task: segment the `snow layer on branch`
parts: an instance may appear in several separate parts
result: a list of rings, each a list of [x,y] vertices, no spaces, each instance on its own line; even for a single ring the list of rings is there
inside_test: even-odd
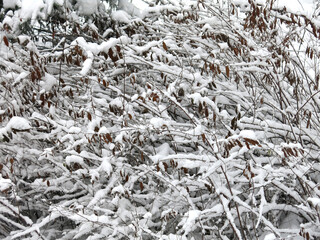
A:
[[[306,200],[311,203],[313,203],[311,204],[315,207],[319,207],[320,205],[320,198],[314,197],[310,197]]]
[[[77,3],[79,7],[79,13],[85,15],[91,15],[97,12],[98,7],[99,3],[99,0],[78,0],[78,3]]]
[[[88,59],[87,58],[83,64],[83,67],[80,73],[80,75],[84,76],[88,74],[87,73],[90,71],[92,64],[93,60],[89,58]]]
[[[70,46],[74,46],[79,45],[80,46],[89,53],[90,52],[94,55],[96,55],[102,52],[108,53],[109,49],[116,46],[118,44],[123,44],[125,45],[130,43],[130,39],[129,38],[125,36],[121,36],[120,38],[111,38],[107,40],[109,41],[102,42],[100,45],[96,43],[88,43],[83,37],[79,37],[72,42]]]
[[[119,11],[116,11],[111,14],[111,18],[115,21],[122,23],[129,23],[130,21],[130,17],[127,12],[126,12],[122,10],[117,10]]]
[[[277,239],[275,235],[272,233],[268,234],[264,237],[264,240],[276,240]]]
[[[5,9],[8,8],[14,9],[17,4],[18,6],[18,1],[16,0],[4,0],[3,2],[3,6]]]
[[[197,210],[192,210],[188,212],[187,212],[184,217],[186,219],[184,219],[182,224],[183,224],[182,228],[185,232],[184,231],[184,236],[185,236],[196,227],[196,224],[195,224],[197,220],[201,214],[201,211]]]
[[[136,6],[129,2],[127,1],[129,0],[119,0],[118,4],[118,8],[125,11],[132,16],[142,17],[141,16],[141,12]]]
[[[56,78],[50,74],[46,73],[44,77],[43,78],[44,81],[42,81],[40,82],[40,86],[44,89],[46,90],[44,91],[50,91],[53,87],[54,86],[58,84],[58,82]]]
[[[62,6],[64,2],[64,0],[46,0],[47,8],[47,13],[50,14],[51,14],[54,4],[56,4]]]
[[[46,4],[41,0],[23,0],[21,6],[20,18],[24,19],[24,20],[28,19],[32,19],[32,24],[34,24],[36,18],[39,16],[43,18],[45,18],[45,14],[41,11],[46,7]]]
[[[10,120],[7,124],[5,128],[0,129],[0,131],[2,130],[9,131],[13,129],[15,130],[19,130],[23,131],[28,130],[31,128],[30,122],[26,119],[21,117],[15,116],[10,119]]]
[[[71,155],[73,156],[68,156],[66,157],[66,161],[67,165],[70,165],[72,163],[77,163],[81,165],[83,162],[83,158],[79,156]]]
[[[104,172],[108,174],[106,175],[110,175],[113,169],[111,164],[110,163],[109,158],[105,158],[107,157],[103,158],[103,160],[99,168],[99,170]]]
[[[315,1],[311,0],[305,0],[301,1],[297,0],[276,0],[273,5],[273,9],[282,9],[285,7],[288,12],[305,15],[306,16],[310,16],[314,13],[315,9]],[[248,0],[233,0],[232,2],[237,5],[244,6],[248,4]],[[261,4],[265,5],[266,1],[267,0],[255,0],[256,4]]]
[[[13,184],[11,180],[10,179],[6,179],[2,178],[1,174],[0,177],[0,191],[2,192],[10,188],[12,188],[10,187],[14,185]]]

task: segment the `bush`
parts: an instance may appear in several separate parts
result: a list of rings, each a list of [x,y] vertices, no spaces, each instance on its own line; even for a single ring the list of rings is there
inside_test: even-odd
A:
[[[319,150],[319,85],[318,50],[320,31],[317,25],[317,9],[312,17],[277,7],[270,1],[263,6],[249,0],[248,5],[201,0],[181,5],[162,1],[133,16],[120,9],[108,15],[101,2],[93,8],[91,15],[81,15],[80,6],[67,1],[55,1],[36,5],[38,10],[29,15],[23,4],[14,11],[7,11],[1,24],[0,77],[1,85],[0,174],[0,237],[10,239],[20,238],[67,239],[250,239],[254,238],[269,239],[300,237],[304,239],[315,239],[320,236],[319,215],[318,154]]]

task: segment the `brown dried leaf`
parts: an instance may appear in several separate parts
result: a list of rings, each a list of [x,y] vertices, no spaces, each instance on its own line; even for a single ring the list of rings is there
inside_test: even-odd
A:
[[[90,113],[88,111],[87,116],[89,121],[92,121],[92,117]]]
[[[201,134],[203,142],[205,143],[206,142],[206,138],[204,133]]]
[[[5,36],[4,35],[3,40],[4,42],[7,47],[9,47],[9,42],[7,37]]]
[[[247,142],[251,144],[252,145],[257,145],[260,143],[258,141],[248,138],[244,138],[245,142]]]
[[[143,191],[144,187],[142,182],[139,183],[141,192]]]
[[[163,40],[163,46],[164,50],[168,51],[168,49],[166,44]]]
[[[209,115],[208,107],[206,107],[205,110],[205,115],[207,119]]]
[[[110,134],[108,133],[107,132],[106,137],[109,142],[112,142],[112,138]]]
[[[163,162],[163,166],[164,166],[166,172],[167,172],[168,166],[169,165],[165,162]]]
[[[226,74],[229,79],[230,76],[230,71],[229,66],[226,66]]]

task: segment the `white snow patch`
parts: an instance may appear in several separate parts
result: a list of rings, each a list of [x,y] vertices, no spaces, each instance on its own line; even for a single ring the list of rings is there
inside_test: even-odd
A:
[[[118,11],[113,12],[111,15],[112,20],[122,23],[130,23],[130,15],[126,12],[122,10],[118,10]]]
[[[118,186],[113,188],[112,190],[112,194],[119,193],[120,194],[124,194],[125,192],[125,190],[123,186],[121,185]]]
[[[150,122],[153,127],[157,129],[162,127],[165,126],[169,126],[168,122],[161,118],[153,118],[149,120],[151,121]]]
[[[25,20],[31,18],[31,24],[34,24],[35,19],[39,16],[43,18],[45,18],[45,15],[41,12],[46,6],[42,0],[23,0],[21,4],[21,8],[20,17],[21,18]]]
[[[6,179],[2,178],[1,174],[0,177],[0,191],[6,191],[4,190],[11,188],[9,187],[13,186],[13,184],[11,180],[10,179]]]
[[[46,91],[50,91],[53,87],[53,86],[58,85],[58,81],[57,80],[53,75],[46,73],[44,77],[42,78],[45,80],[40,82],[40,86]]]
[[[78,9],[80,14],[87,15],[91,15],[97,12],[99,1],[100,0],[78,0],[78,5],[79,9]]]
[[[152,213],[148,212],[144,214],[143,218],[146,219],[150,219],[152,217]]]
[[[311,204],[315,207],[318,206],[319,208],[320,204],[320,198],[312,197],[310,197],[306,200],[311,203],[313,203]]]
[[[172,153],[174,153],[172,149],[170,147],[168,143],[163,143],[162,145],[156,148],[157,155],[160,156],[167,156]]]
[[[68,132],[70,134],[77,134],[81,132],[81,128],[77,127],[74,127],[74,126],[70,128]]]
[[[97,133],[102,134],[106,134],[111,132],[104,126],[102,126],[99,130],[99,132]]]
[[[6,126],[7,130],[15,129],[16,130],[29,130],[31,127],[30,123],[27,119],[20,117],[15,116],[10,119]]]
[[[272,233],[268,234],[264,237],[264,240],[274,240],[278,238]]]
[[[201,211],[197,210],[191,210],[185,214],[184,217],[185,217],[182,229],[184,229],[185,232],[184,235],[187,235],[195,226],[196,221],[199,217],[201,213]]]
[[[64,0],[47,0],[47,13],[50,14],[51,14],[54,4],[58,4],[58,5],[62,6],[64,2]]]
[[[19,74],[18,77],[16,77],[13,84],[14,86],[20,82],[21,80],[25,79],[28,75],[28,73],[27,72],[23,72]]]
[[[83,67],[80,73],[80,75],[84,76],[87,75],[87,74],[90,70],[91,69],[93,60],[89,58],[85,60],[83,64]]]
[[[83,162],[83,158],[79,156],[71,155],[72,156],[67,156],[66,159],[66,164],[69,165],[72,163],[77,163],[81,165]]]
[[[3,2],[3,6],[6,10],[6,8],[10,8],[14,9],[15,7],[18,3],[18,1],[16,0],[4,0]]]
[[[111,164],[110,163],[109,159],[105,157],[104,159],[103,157],[103,160],[99,168],[100,171],[104,171],[105,172],[109,175],[110,175],[113,169]]]
[[[254,139],[254,140],[258,138],[256,136],[254,132],[255,131],[249,130],[242,130],[239,134],[239,136],[245,138]]]
[[[139,17],[141,16],[141,12],[135,5],[131,3],[127,0],[119,0],[118,3],[118,8],[125,11],[132,16],[136,16]]]

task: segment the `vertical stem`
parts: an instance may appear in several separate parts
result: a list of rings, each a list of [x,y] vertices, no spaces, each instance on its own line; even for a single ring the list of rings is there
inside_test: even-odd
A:
[[[239,221],[241,234],[242,234],[245,240],[247,239],[244,231],[244,227],[243,227],[240,214],[237,202],[235,200],[235,205]],[[229,190],[231,195],[233,196],[233,193],[231,188],[230,183],[227,176],[225,171],[224,170],[222,166],[221,165],[221,169],[226,179]]]

